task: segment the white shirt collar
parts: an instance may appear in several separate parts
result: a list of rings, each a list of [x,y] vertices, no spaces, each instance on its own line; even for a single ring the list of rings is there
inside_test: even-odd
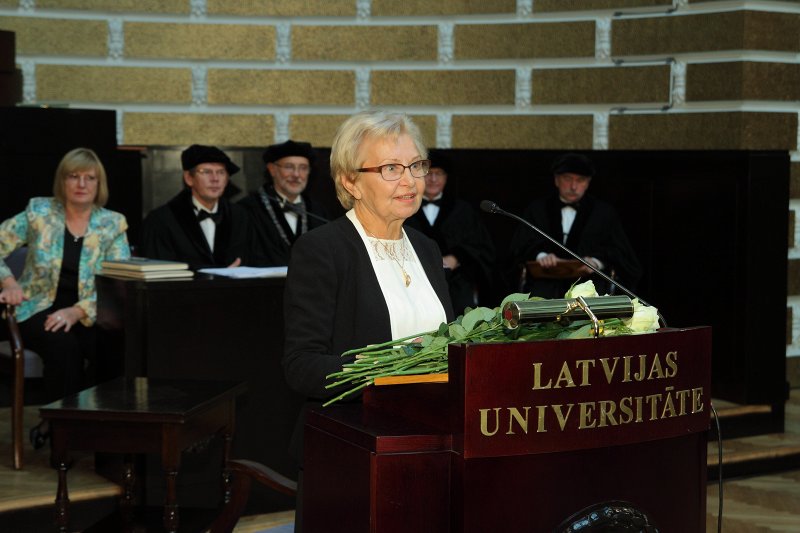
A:
[[[210,210],[204,206],[196,199],[194,195],[191,196],[192,202],[196,212],[202,210],[207,211],[213,214],[217,212],[219,206],[219,202],[215,203],[214,207]]]

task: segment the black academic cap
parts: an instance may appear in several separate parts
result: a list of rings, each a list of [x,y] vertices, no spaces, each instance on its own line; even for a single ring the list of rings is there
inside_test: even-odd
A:
[[[431,162],[431,168],[435,167],[443,169],[449,175],[453,169],[453,161],[451,157],[445,152],[441,150],[431,150],[429,153],[428,158]]]
[[[591,160],[586,155],[575,153],[567,153],[558,157],[553,163],[551,167],[552,174],[556,175],[568,173],[591,177],[595,175],[595,169]]]
[[[309,164],[313,164],[314,158],[314,151],[311,144],[306,142],[296,142],[292,140],[287,140],[286,142],[269,146],[264,152],[262,156],[264,163],[273,163],[285,157],[296,156],[304,157],[309,160]]]
[[[194,144],[182,152],[181,157],[182,166],[183,170],[190,170],[200,164],[205,163],[220,163],[224,164],[229,175],[235,175],[240,169],[223,151],[215,147]]]

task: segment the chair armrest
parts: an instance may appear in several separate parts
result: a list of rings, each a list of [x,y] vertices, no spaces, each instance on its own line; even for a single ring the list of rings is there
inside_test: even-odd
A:
[[[279,492],[292,496],[296,495],[297,487],[297,483],[260,463],[248,460],[230,460],[227,465],[234,475],[242,475],[247,476],[256,481]]]
[[[277,491],[292,496],[296,495],[297,483],[267,467],[262,464],[248,460],[229,460],[226,465],[232,476],[232,484],[229,502],[225,503],[220,514],[214,521],[209,529],[209,533],[230,533],[238,521],[246,505],[249,496],[250,486],[253,480]]]
[[[9,334],[9,340],[13,355],[17,356],[21,359],[24,359],[24,347],[21,334],[19,328],[15,315],[16,307],[10,304],[5,304],[5,308],[3,309],[2,316],[6,323]]]

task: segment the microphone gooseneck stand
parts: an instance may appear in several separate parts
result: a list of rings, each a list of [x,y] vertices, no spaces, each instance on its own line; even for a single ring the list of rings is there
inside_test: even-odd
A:
[[[525,225],[533,230],[565,252],[582,263],[595,273],[610,283],[618,287],[631,298],[636,298],[642,305],[653,307],[647,302],[618,282],[614,280],[581,257],[536,226],[523,218],[519,216],[501,209],[495,202],[488,200],[483,200],[480,204],[481,210],[491,214],[500,214],[513,219]],[[658,320],[663,327],[668,327],[666,321],[657,309]]]

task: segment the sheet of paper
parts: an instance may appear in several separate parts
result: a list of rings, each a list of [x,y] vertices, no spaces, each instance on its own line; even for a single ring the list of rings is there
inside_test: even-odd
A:
[[[206,268],[198,270],[198,272],[220,276],[235,278],[271,278],[286,277],[288,268],[287,266],[280,266],[276,267],[245,267],[223,268]]]

